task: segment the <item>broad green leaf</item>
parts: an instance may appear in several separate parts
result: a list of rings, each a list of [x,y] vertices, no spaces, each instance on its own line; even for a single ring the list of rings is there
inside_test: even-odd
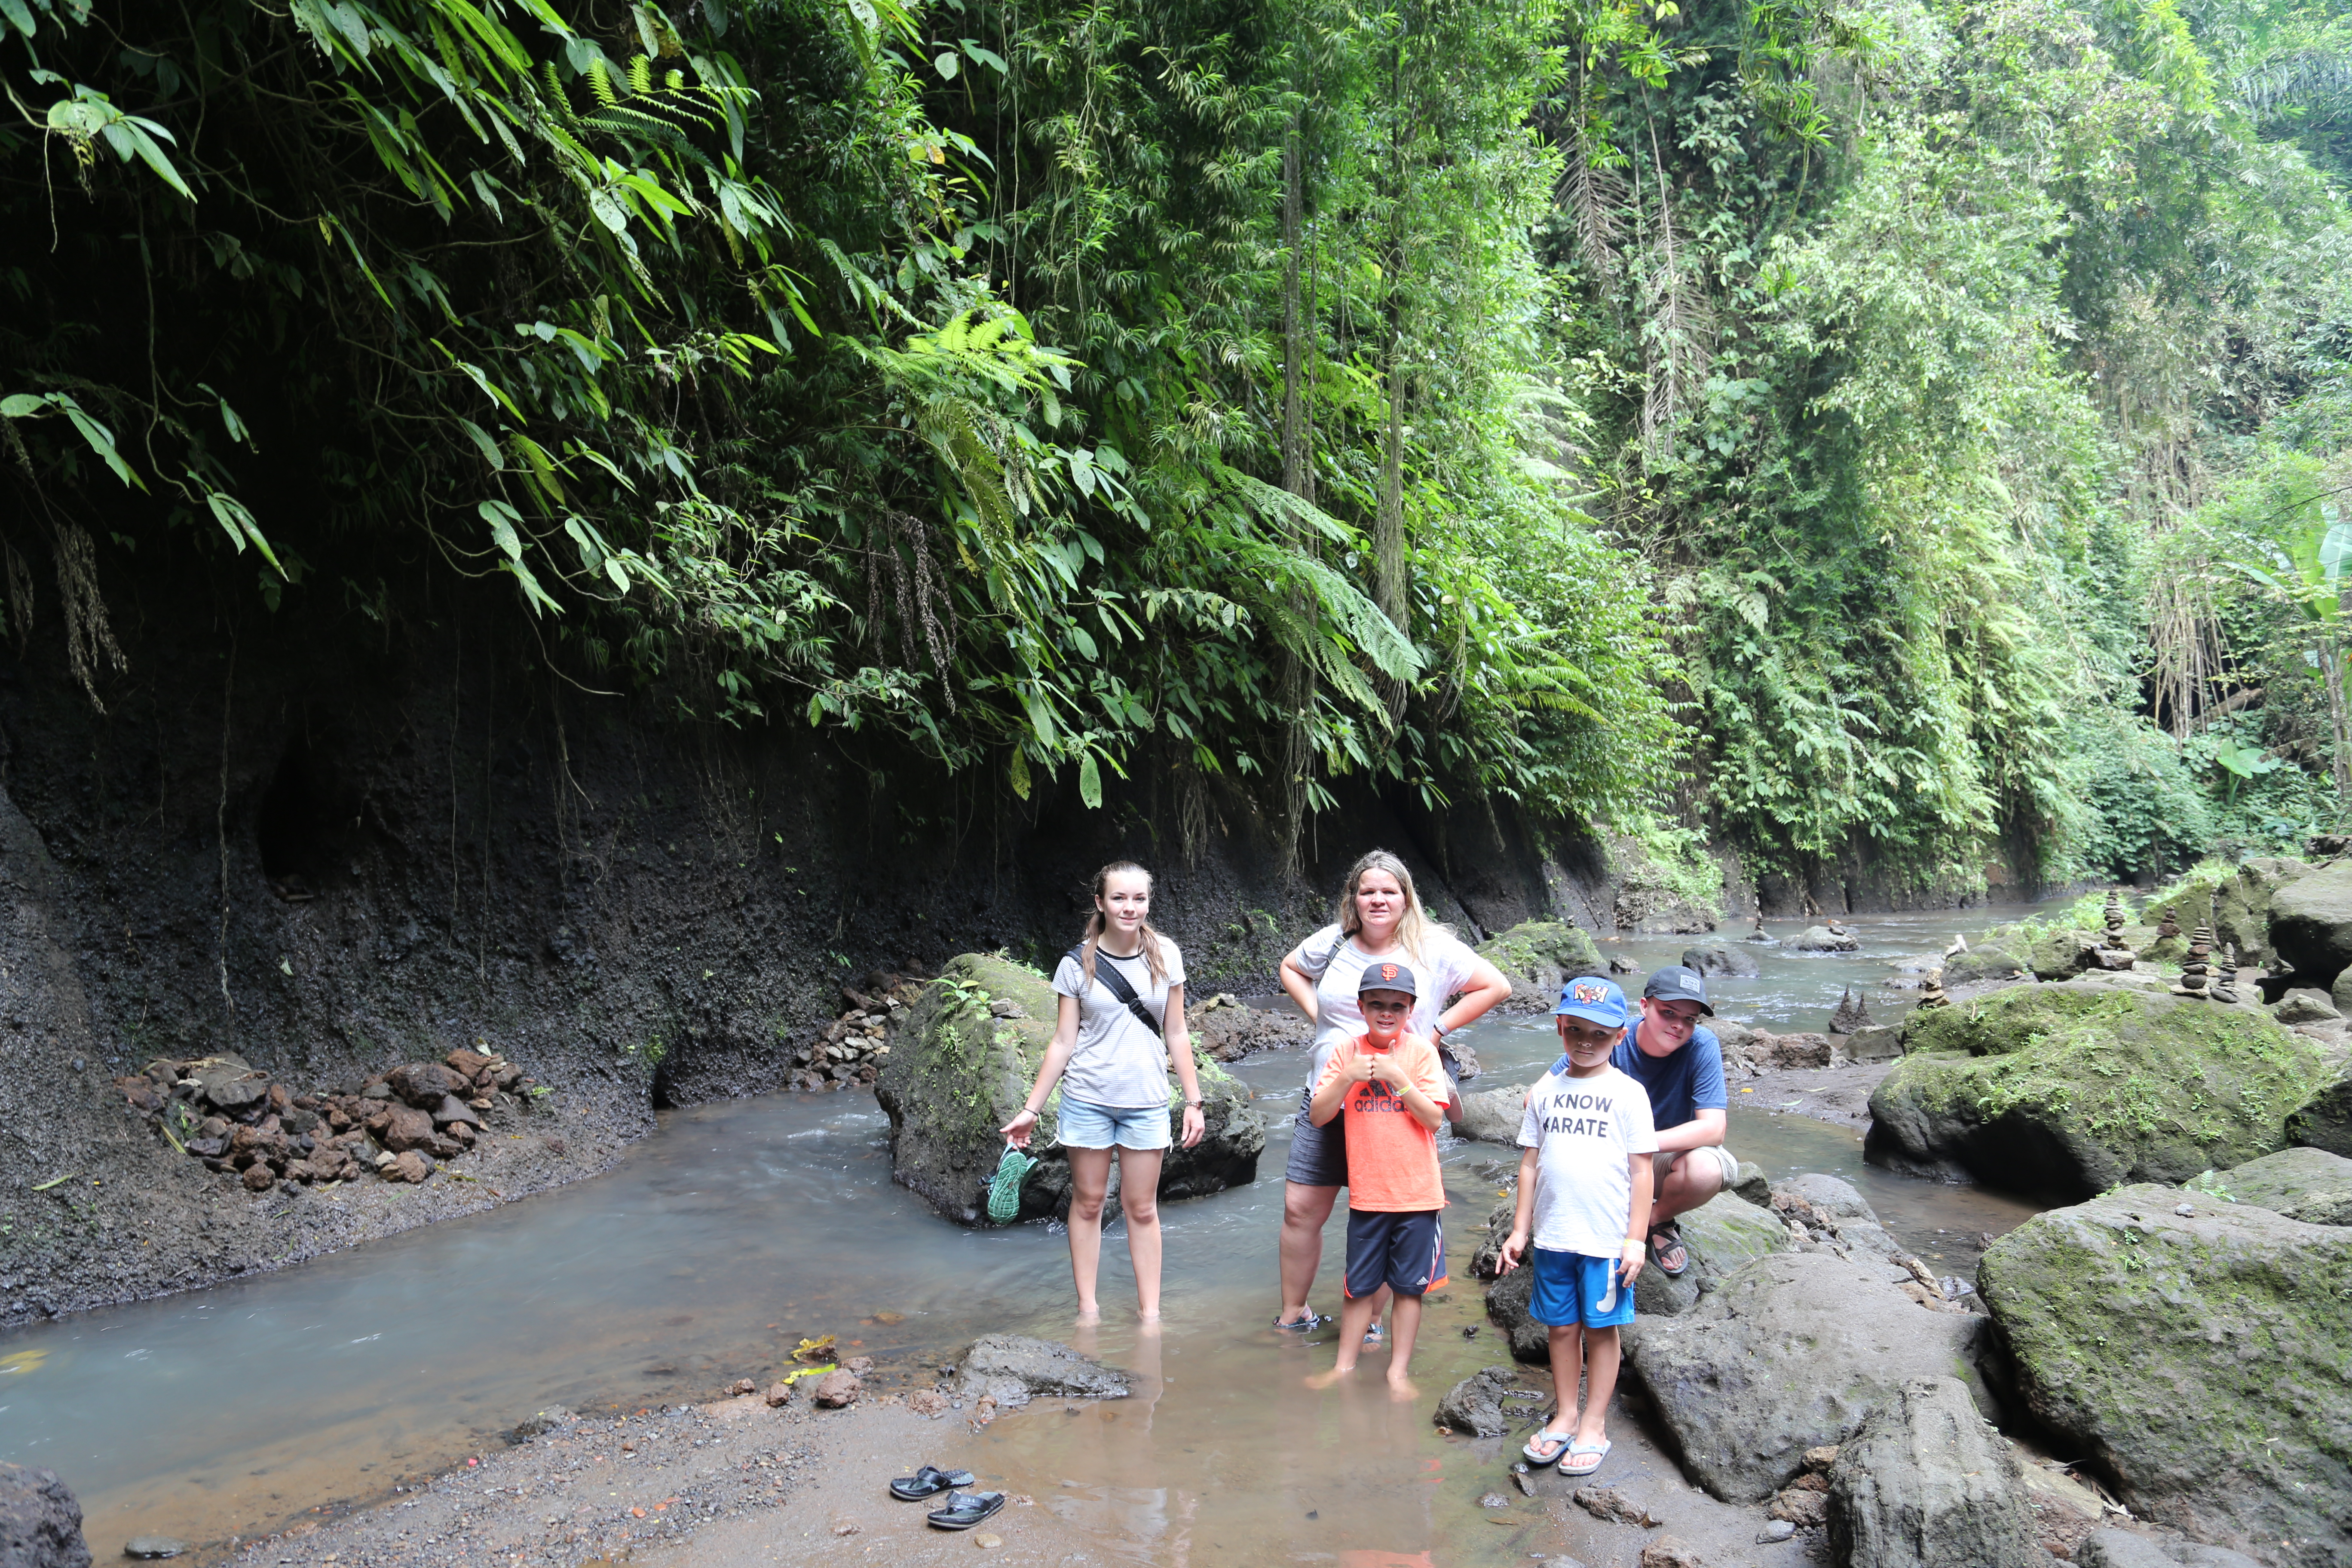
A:
[[[1029,763],[1023,746],[1017,741],[1013,747],[1008,765],[1008,781],[1016,796],[1024,801],[1030,798],[1032,787],[1032,778]]]
[[[520,513],[503,500],[487,500],[478,504],[478,511],[490,526],[494,541],[512,563],[520,563],[524,547],[514,525],[520,521]]]
[[[16,394],[0,400],[0,416],[21,418],[34,416],[50,405],[50,399],[46,395],[27,394]]]
[[[536,577],[520,559],[513,559],[502,563],[503,568],[514,575],[523,589],[526,600],[536,617],[542,607],[562,614],[562,606],[550,597],[541,586]]]
[[[494,439],[480,426],[469,419],[460,416],[457,422],[475,445],[494,471],[503,471],[506,466],[505,456]]]
[[[1089,809],[1099,809],[1102,805],[1102,785],[1098,764],[1095,754],[1088,751],[1080,760],[1078,783],[1081,801]]]
[[[937,73],[944,79],[952,79],[958,73],[961,62],[953,51],[943,51],[936,56],[932,63]]]
[[[125,484],[144,491],[147,488],[129,467],[117,451],[110,430],[84,413],[76,402],[65,394],[51,395],[53,402],[64,411],[89,446]]]

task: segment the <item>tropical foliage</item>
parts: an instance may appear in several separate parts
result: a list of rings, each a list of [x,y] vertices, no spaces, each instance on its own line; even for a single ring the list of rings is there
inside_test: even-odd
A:
[[[103,16],[75,0],[0,0],[0,554],[13,637],[54,625],[92,702],[121,674],[108,584],[193,562],[217,599],[331,603],[375,626],[421,618],[448,578],[495,579],[551,662],[584,685],[647,691],[709,722],[813,728],[890,765],[989,773],[1024,797],[1051,775],[1097,805],[1110,778],[1154,769],[1193,838],[1212,780],[1245,796],[1288,844],[1349,774],[1434,804],[1486,799],[1736,843],[1759,866],[1820,886],[1862,858],[1917,881],[1973,882],[1993,846],[2030,876],[2160,874],[2218,843],[2283,844],[2339,816],[2347,752],[2330,503],[2351,432],[2347,23],[2326,5],[2022,0],[704,0],[691,10],[606,0],[213,0]]]

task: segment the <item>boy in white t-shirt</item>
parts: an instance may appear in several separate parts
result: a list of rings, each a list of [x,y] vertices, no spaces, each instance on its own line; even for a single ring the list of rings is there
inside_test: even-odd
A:
[[[1645,1258],[1655,1136],[1648,1096],[1637,1080],[1612,1066],[1612,1056],[1632,1015],[1621,988],[1602,977],[1584,976],[1568,982],[1554,1016],[1566,1052],[1528,1095],[1519,1140],[1523,1147],[1513,1228],[1500,1250],[1501,1271],[1511,1271],[1534,1242],[1531,1317],[1548,1326],[1558,1411],[1523,1448],[1529,1460],[1580,1479],[1597,1473],[1611,1448],[1604,1426],[1621,1362],[1619,1326],[1633,1320],[1633,1284]],[[1580,1372],[1585,1384],[1585,1404],[1578,1413]]]

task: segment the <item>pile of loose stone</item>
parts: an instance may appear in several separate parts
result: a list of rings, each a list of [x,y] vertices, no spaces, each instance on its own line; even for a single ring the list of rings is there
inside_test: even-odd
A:
[[[486,1112],[529,1103],[533,1087],[516,1067],[498,1056],[460,1047],[438,1063],[409,1063],[370,1077],[350,1092],[298,1093],[234,1054],[154,1061],[143,1073],[114,1080],[126,1098],[172,1144],[214,1171],[237,1175],[247,1189],[260,1194],[278,1184],[347,1182],[370,1173],[387,1181],[423,1183],[435,1169],[427,1159],[451,1160],[476,1145]]]
[[[802,1047],[793,1058],[789,1078],[793,1089],[809,1092],[838,1090],[855,1085],[872,1085],[890,1050],[888,1030],[904,1020],[923,983],[896,973],[869,973],[865,988],[844,986],[840,994],[845,1010],[812,1042]]]

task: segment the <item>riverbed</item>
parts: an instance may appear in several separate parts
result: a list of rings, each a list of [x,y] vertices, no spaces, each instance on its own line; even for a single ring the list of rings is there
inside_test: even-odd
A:
[[[205,1292],[76,1317],[0,1337],[0,1457],[57,1469],[81,1496],[92,1547],[102,1558],[147,1531],[213,1542],[269,1531],[303,1511],[377,1498],[500,1442],[499,1434],[543,1406],[632,1411],[709,1397],[730,1379],[774,1373],[802,1339],[834,1334],[845,1351],[915,1367],[948,1359],[977,1332],[998,1328],[1067,1339],[1074,1302],[1058,1226],[972,1232],[940,1221],[889,1180],[886,1121],[868,1093],[729,1101],[677,1111],[604,1177]],[[1524,1561],[1525,1548],[1481,1522],[1475,1498],[1501,1476],[1493,1454],[1432,1431],[1427,1411],[1448,1383],[1503,1357],[1465,1268],[1508,1149],[1463,1142],[1445,1152],[1454,1286],[1433,1297],[1414,1371],[1423,1396],[1398,1406],[1362,1388],[1308,1394],[1303,1379],[1330,1362],[1329,1331],[1306,1344],[1271,1331],[1286,1123],[1275,1127],[1255,1185],[1163,1209],[1169,1262],[1163,1332],[1138,1335],[1123,1247],[1106,1247],[1106,1325],[1081,1348],[1143,1373],[1156,1397],[1069,1416],[1000,1420],[981,1441],[1001,1479],[1117,1556],[1161,1561],[1213,1514],[1225,1561],[1276,1560],[1354,1549],[1415,1552],[1451,1540],[1453,1563]],[[1899,1238],[1945,1272],[1969,1273],[1981,1245],[2032,1212],[2012,1198],[1892,1176],[1864,1164],[1859,1131],[1774,1111],[1768,1080],[1734,1089],[1731,1147],[1774,1175],[1825,1171],[1857,1184]],[[1776,1030],[1820,1029],[1844,988],[1860,988],[1882,1023],[1908,1005],[1890,973],[2000,911],[1851,921],[1864,951],[1833,958],[1762,948],[1763,975],[1715,984],[1720,1011]],[[1492,1018],[1469,1034],[1490,1086],[1529,1081],[1556,1053],[1546,1017]],[[1271,1112],[1294,1105],[1303,1060],[1276,1053],[1237,1067]],[[1642,970],[1675,959],[1685,938],[1622,938],[1603,946]],[[1344,1219],[1335,1215],[1316,1304],[1333,1310]]]

